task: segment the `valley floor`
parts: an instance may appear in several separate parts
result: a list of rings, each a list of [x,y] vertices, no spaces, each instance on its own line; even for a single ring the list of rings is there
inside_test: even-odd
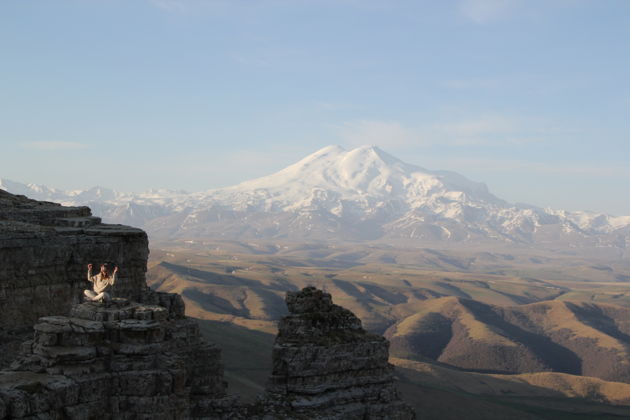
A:
[[[198,319],[204,336],[221,347],[231,391],[251,400],[263,390],[271,368],[271,353],[277,320],[287,314],[283,294],[312,284],[331,293],[335,302],[360,316],[366,329],[386,335],[391,342],[390,362],[396,365],[400,391],[424,418],[457,419],[617,419],[630,417],[630,285],[622,280],[630,271],[626,261],[597,261],[584,258],[503,253],[396,249],[350,245],[282,244],[225,242],[203,243],[185,241],[159,245],[152,250],[147,282],[154,288],[183,295],[189,315]],[[559,359],[548,355],[558,353]]]

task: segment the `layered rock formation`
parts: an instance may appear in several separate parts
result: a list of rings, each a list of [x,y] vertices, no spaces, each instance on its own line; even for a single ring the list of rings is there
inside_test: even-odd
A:
[[[20,345],[21,353],[8,369],[0,372],[0,419],[278,419],[412,419],[414,414],[399,398],[393,386],[392,366],[388,364],[388,343],[382,337],[366,333],[361,327],[361,322],[349,311],[333,304],[329,295],[313,288],[287,294],[287,302],[291,315],[282,320],[273,357],[274,368],[268,392],[255,404],[246,407],[227,395],[219,349],[201,339],[197,322],[184,316],[184,303],[179,295],[151,291],[146,287],[145,276],[148,248],[147,236],[142,230],[116,225],[104,225],[84,207],[65,207],[12,195],[0,190],[0,328],[1,352],[9,359],[20,338],[34,331],[34,336]],[[79,303],[82,289],[89,285],[84,281],[86,264],[107,261],[117,264],[122,268],[112,304]]]
[[[89,207],[65,207],[58,204],[31,200],[23,196],[16,196],[0,190],[0,334],[31,327],[39,317],[47,315],[67,314],[73,304],[78,303],[82,290],[88,287],[86,280],[86,264],[109,262],[120,265],[119,281],[113,291],[113,295],[138,300],[146,289],[145,274],[148,255],[148,238],[142,230],[124,226],[102,224],[100,218],[92,217]]]
[[[331,295],[309,286],[299,292],[288,292],[286,300],[290,315],[280,320],[279,331],[273,351],[273,370],[269,385],[267,398],[270,403],[277,406],[277,412],[305,418],[348,419],[414,419],[414,413],[399,397],[394,386],[393,366],[388,363],[388,342],[381,336],[364,332],[360,320],[350,311],[332,303]]]
[[[70,316],[51,316],[41,318],[35,326],[35,339],[23,344],[24,353],[12,366],[11,371],[0,372],[0,418],[93,419],[162,419],[227,418],[234,408],[234,399],[227,397],[219,348],[202,341],[196,321],[184,317],[179,295],[155,294],[156,299],[163,305],[148,305],[118,300],[108,307],[95,303],[85,303],[74,306]]]

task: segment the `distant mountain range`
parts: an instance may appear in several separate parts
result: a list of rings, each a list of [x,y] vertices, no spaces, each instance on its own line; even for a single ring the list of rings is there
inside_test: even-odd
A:
[[[107,222],[129,224],[144,228],[155,238],[195,238],[321,240],[361,240],[402,241],[423,244],[444,244],[493,242],[543,246],[592,247],[623,249],[630,245],[630,216],[615,217],[604,214],[545,209],[523,204],[511,204],[491,194],[484,184],[471,181],[454,172],[428,170],[404,162],[375,147],[365,146],[350,150],[337,146],[329,146],[272,175],[244,182],[235,186],[195,193],[166,190],[153,190],[137,194],[117,192],[103,187],[96,187],[83,191],[64,191],[40,185],[26,184],[0,179],[0,188],[40,200],[56,201],[68,205],[87,205]]]

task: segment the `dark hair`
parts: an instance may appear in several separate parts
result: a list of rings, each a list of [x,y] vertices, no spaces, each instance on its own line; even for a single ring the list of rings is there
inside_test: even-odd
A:
[[[100,264],[100,267],[105,267],[105,268],[107,275],[106,277],[110,277],[111,275],[111,264],[107,262]]]

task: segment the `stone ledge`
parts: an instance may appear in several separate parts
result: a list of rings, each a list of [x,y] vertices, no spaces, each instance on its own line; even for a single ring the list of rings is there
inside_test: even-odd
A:
[[[184,303],[180,295],[150,291],[146,285],[145,276],[148,253],[148,238],[142,230],[125,226],[103,224],[85,207],[66,207],[13,195],[0,190],[0,328],[16,330],[36,324],[34,337],[22,345],[22,356],[12,364],[13,371],[0,373],[0,418],[51,419],[159,420],[164,419],[317,419],[322,420],[375,419],[410,420],[414,414],[400,399],[395,390],[391,368],[387,361],[388,343],[384,338],[366,333],[354,313],[333,303],[330,294],[311,287],[287,294],[286,302],[291,314],[280,322],[273,357],[274,370],[267,393],[254,405],[238,405],[235,398],[227,396],[220,349],[202,339],[195,321],[185,317]],[[124,270],[111,294],[116,297],[110,305],[85,302],[74,306],[86,285],[85,276],[86,264],[112,261]]]
[[[132,319],[139,320],[156,320],[154,321],[166,320],[169,316],[168,309],[161,306],[144,304],[136,302],[131,302],[125,299],[114,298],[110,304],[90,302],[86,302],[74,306],[71,311],[71,316],[86,320],[105,322],[106,321],[120,321]]]

